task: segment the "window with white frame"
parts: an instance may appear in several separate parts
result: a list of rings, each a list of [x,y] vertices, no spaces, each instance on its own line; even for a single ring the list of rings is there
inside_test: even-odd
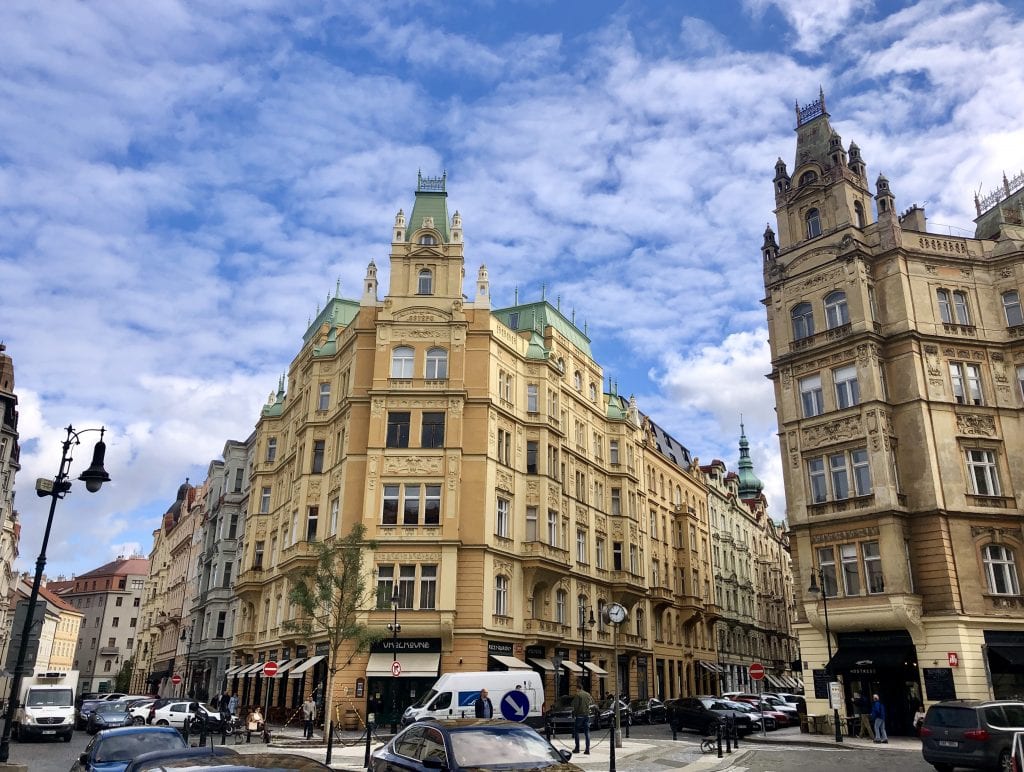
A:
[[[1007,321],[1007,325],[1011,327],[1015,326],[1024,325],[1024,314],[1021,306],[1019,292],[1015,291],[1010,291],[1002,293],[1002,299],[1005,316]]]
[[[420,566],[420,583],[419,602],[418,607],[423,610],[430,610],[436,608],[437,587],[437,570],[438,568],[436,564],[426,564]]]
[[[382,525],[398,525],[401,513],[401,524],[406,526],[427,525],[438,525],[440,520],[440,508],[441,486],[437,484],[403,483],[390,483],[383,485],[382,502]]]
[[[319,384],[318,405],[318,411],[325,411],[329,409],[330,399],[331,386],[329,382],[323,382]]]
[[[619,441],[614,439],[609,441],[609,462],[613,465],[617,465],[620,463],[619,458]]]
[[[971,321],[966,293],[962,291],[951,291],[947,289],[937,289],[936,294],[940,318],[946,324],[970,325]]]
[[[884,578],[882,562],[880,554],[879,542],[875,541],[861,543],[861,547],[864,569],[866,590],[868,594],[880,594],[884,592]]]
[[[277,444],[277,437],[269,437],[267,440],[265,461],[268,463],[272,463],[276,460]]]
[[[868,453],[865,447],[806,459],[812,504],[822,503],[831,500],[840,500],[855,496],[864,496],[872,493],[872,485]]]
[[[433,294],[432,289],[433,280],[432,272],[428,269],[421,269],[418,274],[418,281],[417,294],[424,295],[429,295]],[[422,237],[420,242],[426,244],[425,238],[429,238],[433,241],[432,237]]]
[[[606,542],[604,536],[597,536],[595,542],[595,562],[596,568],[602,570],[606,568],[605,561]]]
[[[1016,369],[1016,373],[1019,389],[1022,399],[1024,399],[1024,365],[1018,365]]]
[[[842,326],[849,323],[849,315],[845,291],[836,291],[827,295],[824,300],[824,304],[826,320],[826,327],[830,329]]]
[[[859,558],[856,544],[842,544],[839,549],[842,571],[844,593],[848,596],[855,596],[860,594],[859,566]]]
[[[857,372],[855,364],[833,369],[833,378],[834,382],[837,408],[842,410],[859,404],[860,400]]]
[[[592,401],[596,401],[597,397],[597,389],[595,383],[589,383],[589,396]]]
[[[427,350],[425,364],[426,365],[425,376],[426,380],[442,380],[447,378],[448,353],[446,349],[437,347]]]
[[[526,386],[527,398],[527,411],[531,413],[539,413],[539,384],[531,383]]]
[[[536,506],[527,506],[525,516],[525,541],[532,542],[538,540],[538,510]]]
[[[338,498],[334,498],[330,504],[329,527],[328,537],[329,536],[337,533],[340,504],[340,500]]]
[[[398,600],[397,607],[400,609],[414,609],[414,598],[416,582],[416,564],[404,564],[399,566],[398,593]]]
[[[547,517],[547,542],[550,546],[559,547],[559,517],[557,512],[549,510]]]
[[[814,417],[822,414],[824,410],[823,394],[820,374],[810,375],[799,380],[799,389],[803,414],[804,418]]]
[[[640,571],[640,564],[639,547],[635,544],[629,544],[630,572],[635,575],[639,575]]]
[[[259,511],[262,514],[266,514],[270,512],[271,494],[271,487],[267,486],[263,486],[261,490],[260,506]]]
[[[499,428],[497,431],[497,458],[500,463],[507,465],[511,465],[511,443],[512,433],[508,430]]]
[[[567,604],[568,594],[564,589],[560,589],[556,592],[555,615],[555,622],[564,626],[566,623]]]
[[[499,496],[496,501],[496,511],[495,532],[497,536],[505,538],[510,538],[510,504],[509,500]]]
[[[1001,496],[1001,491],[996,463],[996,457],[994,451],[981,449],[967,449],[966,456],[968,474],[970,481],[970,493],[981,496]]]
[[[577,529],[576,534],[576,562],[585,566],[589,561],[587,559],[587,544],[586,531],[583,529]]]
[[[808,210],[805,216],[806,238],[810,239],[821,235],[822,231],[819,209],[813,208]]]
[[[391,378],[408,379],[413,378],[414,350],[410,347],[401,346],[395,348],[392,353],[391,372]]]
[[[979,365],[971,363],[957,362],[949,362],[949,368],[952,390],[956,402],[960,404],[984,405],[981,383],[981,370]]]
[[[394,576],[395,566],[392,564],[379,564],[377,568],[377,591],[376,596],[378,609],[386,609],[390,608],[394,592]]]
[[[622,515],[621,504],[621,489],[617,487],[613,487],[610,489],[611,499],[611,505],[610,514],[614,516]]]
[[[982,551],[988,589],[991,594],[1008,595],[1019,595],[1019,584],[1014,554],[1012,550],[1002,545],[991,544],[984,547]]]
[[[509,612],[509,579],[505,576],[500,575],[495,578],[495,601],[494,614],[500,616],[507,616]]]
[[[795,306],[791,312],[792,331],[794,340],[798,340],[814,336],[813,306],[806,301]]]
[[[578,370],[574,372],[573,378],[573,382],[574,388],[578,391],[582,391],[582,387],[583,383],[582,374]]]
[[[828,597],[836,597],[838,593],[837,570],[835,559],[835,547],[822,547],[818,549],[818,560],[821,573],[822,583],[821,591]]]

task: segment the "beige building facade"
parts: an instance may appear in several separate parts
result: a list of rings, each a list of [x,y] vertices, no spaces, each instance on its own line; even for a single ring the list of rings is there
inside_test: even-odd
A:
[[[768,228],[763,246],[764,280],[781,448],[798,596],[798,632],[811,712],[826,712],[825,691],[829,679],[841,680],[847,700],[856,692],[880,692],[889,709],[890,732],[908,732],[916,704],[947,698],[1021,697],[1024,692],[1024,600],[1020,593],[1024,472],[1016,460],[1024,449],[1024,325],[1020,302],[1024,272],[1024,174],[979,203],[974,238],[928,232],[924,211],[915,205],[898,215],[895,195],[883,175],[870,190],[865,162],[854,142],[847,149],[830,125],[823,96],[797,113],[796,163],[791,176],[780,158],[774,178],[778,237]],[[813,579],[827,599],[808,594]],[[825,642],[826,605],[831,641]]]
[[[6,346],[0,342],[0,649],[6,650],[10,643],[13,620],[11,603],[14,586],[17,579],[13,565],[19,554],[20,525],[14,504],[15,498],[14,486],[16,474],[20,468],[20,451],[18,425],[18,401],[15,391],[14,367],[12,357],[6,353]]]
[[[717,683],[712,555],[705,477],[687,449],[608,385],[585,333],[546,299],[492,310],[487,268],[477,269],[471,300],[463,295],[465,273],[461,216],[448,214],[444,177],[420,179],[410,216],[400,211],[393,222],[389,289],[379,300],[376,265],[369,264],[359,301],[333,296],[304,335],[302,348],[264,409],[255,433],[250,497],[235,589],[240,599],[228,685],[245,704],[271,702],[271,713],[287,714],[326,681],[326,639],[302,640],[283,626],[293,616],[287,572],[312,560],[311,542],[343,535],[360,522],[378,547],[365,555],[365,571],[376,590],[377,603],[362,618],[384,636],[365,653],[346,652],[336,710],[365,712],[368,702],[382,719],[421,696],[439,674],[458,670],[533,669],[543,676],[548,704],[567,692],[571,678],[584,679],[597,697],[617,690],[637,698],[710,692]],[[616,630],[604,621],[603,609],[613,601],[627,606],[630,618]],[[261,661],[283,662],[277,678],[262,678]],[[392,678],[391,664],[397,650],[403,674]],[[386,631],[397,619],[399,635]]]

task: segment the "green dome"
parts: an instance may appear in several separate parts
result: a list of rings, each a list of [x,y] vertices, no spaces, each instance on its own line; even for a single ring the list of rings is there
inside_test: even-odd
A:
[[[739,469],[739,496],[742,500],[755,499],[760,495],[764,487],[762,481],[754,474],[752,461],[749,455],[749,443],[745,435],[744,426],[741,420],[741,433],[739,445],[740,452]]]

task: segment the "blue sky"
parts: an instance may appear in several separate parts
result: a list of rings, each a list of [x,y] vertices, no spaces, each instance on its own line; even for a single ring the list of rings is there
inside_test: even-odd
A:
[[[774,222],[771,178],[777,156],[794,165],[794,101],[811,102],[824,87],[834,127],[861,147],[871,180],[884,171],[901,207],[924,203],[934,230],[972,233],[974,191],[987,192],[1024,165],[1024,69],[1019,65],[1024,16],[1018,3],[743,0],[739,2],[279,2],[12,2],[0,5],[0,334],[15,362],[23,453],[17,488],[23,531],[20,566],[28,569],[38,551],[47,502],[32,495],[33,479],[56,473],[63,426],[108,426],[110,486],[92,496],[79,483],[58,507],[47,573],[83,572],[132,549],[149,553],[151,534],[184,476],[199,481],[228,438],[244,439],[300,344],[307,321],[341,278],[342,294],[354,298],[369,259],[385,268],[394,213],[410,207],[417,174],[448,172],[449,206],[463,213],[468,277],[486,263],[496,306],[540,297],[541,285],[587,328],[605,373],[704,462],[718,456],[735,468],[741,411],[775,519],[785,517],[764,319],[759,247],[766,222]],[[90,441],[75,458],[75,476],[88,464]]]

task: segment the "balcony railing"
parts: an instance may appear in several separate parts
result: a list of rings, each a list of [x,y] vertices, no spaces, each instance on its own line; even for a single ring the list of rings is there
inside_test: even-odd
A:
[[[101,647],[99,650],[99,656],[118,656],[120,653],[120,648],[116,646],[108,646],[106,647]]]

